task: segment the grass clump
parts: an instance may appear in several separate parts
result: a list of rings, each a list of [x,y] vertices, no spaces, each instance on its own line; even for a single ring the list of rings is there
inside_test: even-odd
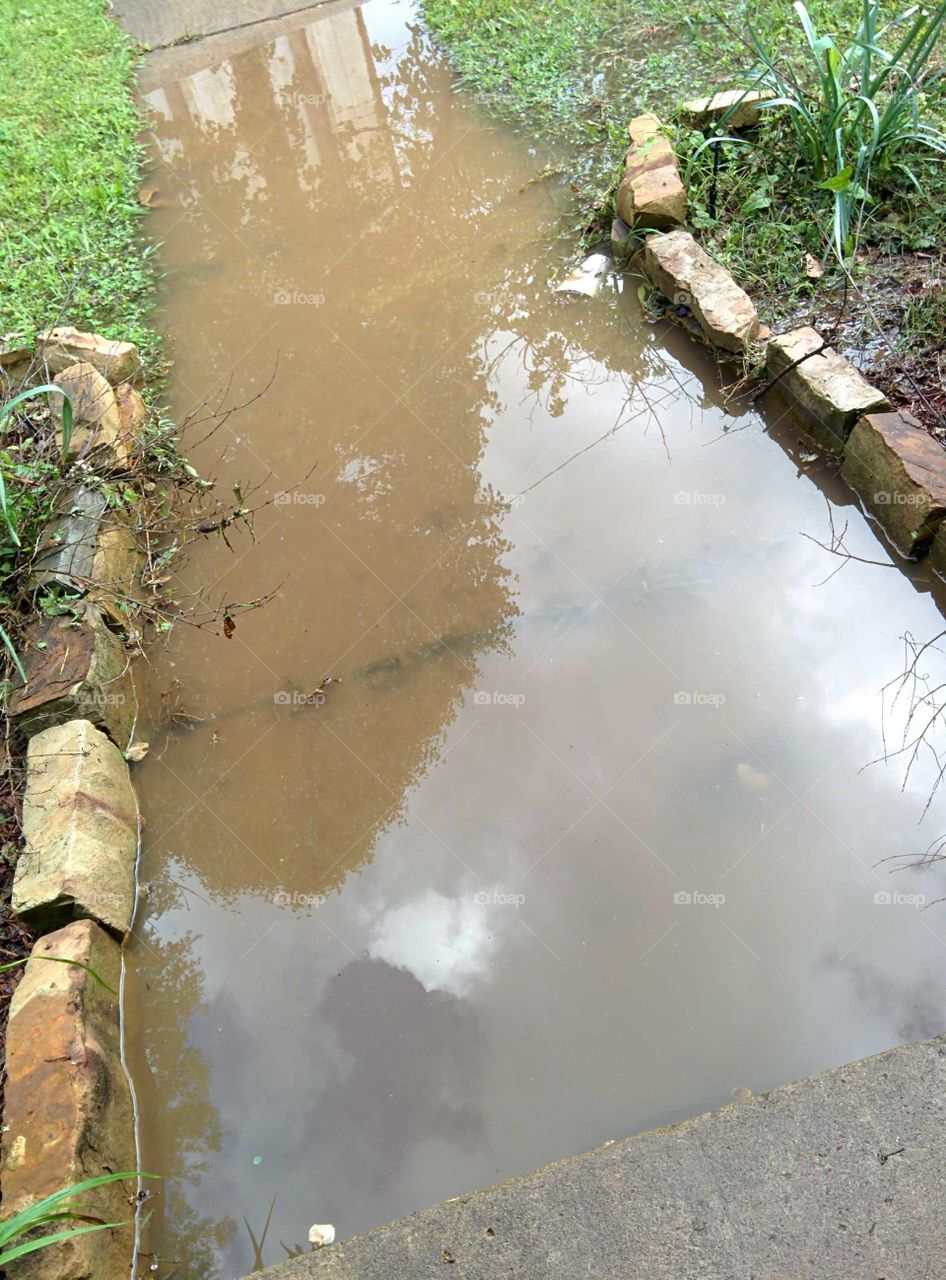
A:
[[[148,247],[136,239],[143,210],[136,199],[142,153],[137,139],[141,124],[130,90],[133,62],[130,43],[101,0],[0,0],[0,58],[5,70],[0,82],[0,156],[4,177],[0,190],[0,334],[15,333],[30,339],[36,331],[62,320],[81,328],[136,342],[144,352],[154,354],[157,342],[147,322],[153,284]]]

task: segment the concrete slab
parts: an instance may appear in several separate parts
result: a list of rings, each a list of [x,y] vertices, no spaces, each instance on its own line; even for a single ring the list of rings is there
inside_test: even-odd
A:
[[[260,1273],[269,1280],[429,1280],[434,1276],[471,1280],[606,1280],[874,1280],[933,1280],[944,1275],[942,1205],[946,1189],[946,1035],[935,1040],[907,1045],[634,1139],[619,1142],[474,1194],[462,1197]]]
[[[318,6],[319,0],[304,2],[300,0],[113,0],[112,12],[136,41],[149,48],[162,48],[222,32],[244,29],[275,19],[306,12]],[[320,0],[328,4],[332,0]]]
[[[154,44],[139,69],[137,79],[139,92],[144,95],[174,84],[201,71],[219,66],[249,49],[267,45],[298,30],[303,30],[319,20],[359,7],[363,0],[315,0],[304,7],[274,18],[266,18],[223,30],[184,43]],[[151,0],[118,0],[130,12],[139,12],[139,24],[146,25],[140,12],[151,5]]]

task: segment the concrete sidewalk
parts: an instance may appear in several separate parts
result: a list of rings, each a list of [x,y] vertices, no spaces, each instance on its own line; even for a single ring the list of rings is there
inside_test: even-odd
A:
[[[617,1143],[433,1208],[261,1273],[270,1280],[433,1280],[500,1280],[820,1280],[942,1280],[946,1268],[946,1034],[934,1040],[907,1045],[672,1126]]]
[[[253,27],[276,20],[298,15],[303,19],[315,9],[332,0],[113,0],[112,10],[123,26],[135,40],[150,48],[164,48],[226,32],[252,31]]]

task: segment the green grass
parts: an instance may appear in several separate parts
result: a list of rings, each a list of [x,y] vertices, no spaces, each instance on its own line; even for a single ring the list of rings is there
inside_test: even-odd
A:
[[[598,51],[620,24],[628,20],[632,9],[627,0],[550,0],[511,2],[507,0],[424,0],[422,7],[430,30],[449,50],[461,79],[485,97],[491,106],[509,118],[540,126],[566,121],[575,106],[587,107],[594,96],[594,66]]]
[[[537,130],[554,126],[556,137],[572,142],[583,135],[612,133],[643,108],[669,111],[682,99],[710,91],[745,72],[756,60],[745,38],[750,22],[764,44],[786,50],[803,48],[804,39],[789,0],[763,0],[735,7],[710,0],[696,0],[684,6],[672,0],[423,0],[420,7],[432,36],[446,49],[462,82],[506,120]],[[815,0],[808,6],[816,25],[857,26],[863,0]]]
[[[148,324],[153,280],[146,247],[137,238],[143,208],[136,201],[142,152],[137,141],[140,122],[130,91],[133,63],[131,45],[116,21],[106,16],[105,0],[0,0],[0,160],[3,174],[0,195],[0,333],[32,334],[60,319],[79,327],[136,342],[153,355],[157,342]]]

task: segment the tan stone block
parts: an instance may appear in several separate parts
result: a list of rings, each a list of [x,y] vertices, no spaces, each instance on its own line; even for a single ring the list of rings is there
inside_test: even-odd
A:
[[[45,932],[67,921],[87,916],[120,935],[130,927],[135,899],[134,872],[138,839],[137,803],[123,755],[113,743],[87,720],[76,720],[44,730],[29,741],[22,825],[25,844],[15,867],[12,909],[33,927]]]
[[[118,998],[120,945],[93,922],[83,919],[37,941],[12,1001],[7,1032],[3,1152],[4,1214],[15,1213],[54,1193],[91,1177],[135,1171],[135,1148],[131,1098],[120,1058]],[[96,1231],[27,1256],[6,1266],[8,1280],[114,1280],[130,1274],[134,1239],[132,1206],[127,1202],[136,1190],[134,1180],[106,1185],[62,1205],[63,1210],[84,1212],[106,1221],[129,1224],[110,1230]],[[49,960],[46,956],[77,961],[92,968],[111,990],[107,990],[82,968]]]
[[[665,234],[646,237],[644,249],[644,270],[651,282],[672,302],[689,308],[707,340],[716,348],[740,353],[759,331],[759,322],[755,306],[726,269],[712,259],[687,231],[681,229]]]
[[[80,362],[90,364],[113,385],[134,379],[140,371],[140,359],[136,346],[129,342],[114,341],[95,334],[84,333],[67,326],[61,326],[37,335],[36,353],[52,374],[58,374],[68,367]]]
[[[946,451],[910,413],[902,412],[869,413],[859,419],[850,435],[844,453],[841,475],[859,496],[865,507],[883,528],[893,544],[904,556],[916,556],[926,550],[946,515]]]
[[[69,720],[87,719],[106,732],[121,749],[126,748],[135,716],[135,697],[128,656],[121,638],[107,628],[97,608],[91,603],[80,609],[79,621],[68,618],[43,619],[29,629],[23,655],[27,682],[16,681],[11,694],[8,713],[20,729],[32,734]]]
[[[723,91],[711,96],[688,101],[680,109],[680,117],[697,128],[720,121],[728,113],[725,126],[731,129],[749,128],[758,124],[760,119],[759,105],[773,97],[769,91],[735,89]]]
[[[110,467],[125,465],[129,455],[128,437],[123,433],[120,413],[113,389],[107,380],[89,363],[77,363],[71,365],[56,376],[53,382],[68,395],[72,405],[73,423],[67,456],[71,461],[94,452],[100,461]],[[61,442],[63,438],[63,400],[61,396],[50,394],[52,418]]]
[[[687,196],[678,172],[676,160],[671,144],[661,130],[660,121],[654,115],[645,115],[630,121],[628,128],[631,145],[626,157],[625,170],[615,200],[616,214],[631,227],[645,226],[659,229],[677,226],[685,220],[687,211]]]
[[[147,419],[147,410],[143,399],[139,392],[128,383],[122,383],[115,387],[115,395],[118,406],[122,433],[127,439],[138,439],[142,429]]]
[[[132,594],[136,576],[141,560],[133,530],[124,511],[109,507],[106,496],[99,490],[81,484],[68,491],[60,505],[60,514],[45,527],[40,537],[33,575],[39,583],[55,582],[81,592],[89,592],[94,599],[121,600]]]
[[[766,353],[768,376],[780,378],[777,385],[780,398],[814,440],[828,450],[839,452],[860,414],[884,411],[890,407],[886,397],[872,386],[851,363],[830,347],[819,353],[823,340],[820,334],[810,326],[771,338]],[[799,365],[794,363],[803,356],[807,357]]]

